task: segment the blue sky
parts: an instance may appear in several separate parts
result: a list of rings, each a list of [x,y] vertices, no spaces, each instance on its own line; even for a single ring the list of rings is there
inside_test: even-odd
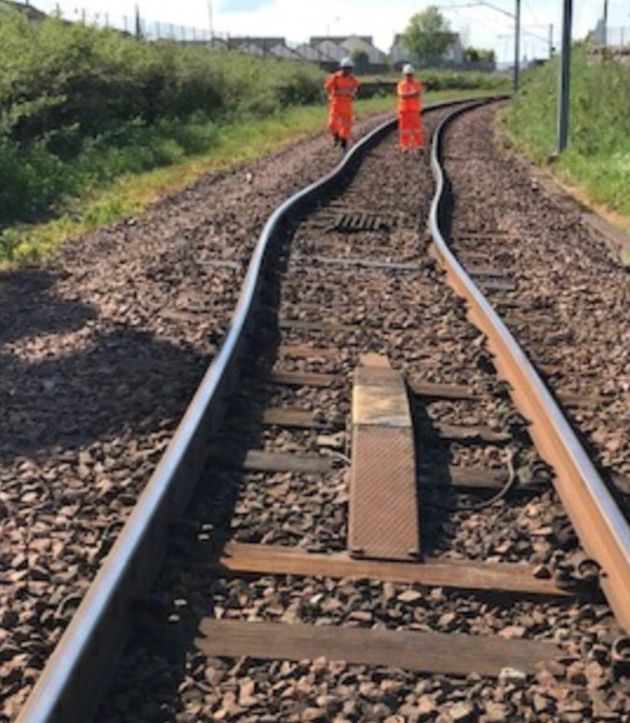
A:
[[[394,33],[402,30],[410,16],[430,4],[439,4],[454,28],[462,33],[467,44],[494,48],[502,59],[511,57],[513,39],[509,36],[512,28],[511,19],[494,10],[474,5],[474,0],[374,0],[211,0],[214,30],[235,35],[257,35],[286,36],[290,41],[299,42],[312,35],[360,33],[374,36],[377,44],[384,49],[389,49]],[[83,6],[89,14],[107,11],[112,22],[124,15],[133,16],[135,1],[139,4],[143,16],[151,20],[207,28],[209,24],[208,0],[179,0],[175,3],[165,3],[161,0],[59,0],[63,12],[70,16]],[[562,0],[522,0],[525,31],[522,46],[524,55],[544,57],[547,47],[548,25],[554,24],[556,43],[559,36]],[[575,12],[574,37],[583,37],[588,30],[593,28],[602,10],[604,0],[574,0]],[[630,25],[630,0],[610,0],[609,20],[612,26]],[[493,4],[507,11],[514,10],[514,0],[489,0]],[[54,8],[54,0],[32,0],[33,4],[44,9]]]
[[[217,10],[228,13],[239,12],[246,12],[251,13],[273,4],[274,0],[224,0],[217,4]]]

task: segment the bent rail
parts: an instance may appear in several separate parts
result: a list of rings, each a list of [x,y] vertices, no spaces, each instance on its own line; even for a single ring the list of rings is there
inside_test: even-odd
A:
[[[620,625],[630,633],[630,527],[562,412],[537,372],[504,323],[463,268],[450,249],[442,231],[443,223],[448,211],[445,176],[440,162],[444,130],[453,119],[470,106],[454,112],[440,123],[434,134],[431,163],[436,183],[436,191],[431,208],[429,225],[438,257],[455,292],[467,302],[469,318],[486,336],[498,370],[511,384],[511,395],[518,409],[531,424],[530,433],[541,456],[553,467],[556,474],[554,485],[585,550],[601,567],[601,586]]]
[[[247,346],[248,333],[256,314],[265,271],[289,219],[301,213],[318,198],[349,178],[359,165],[364,155],[395,127],[396,119],[390,119],[379,126],[354,146],[335,169],[321,179],[295,194],[276,209],[265,225],[251,259],[227,336],[196,392],[166,451],[57,646],[53,652],[15,723],[87,723],[93,717],[115,661],[124,645],[132,613],[132,603],[150,588],[163,558],[168,527],[183,511],[199,478],[208,455],[209,441],[223,420],[227,398],[236,381],[240,363]],[[460,100],[426,106],[426,111],[466,103]]]

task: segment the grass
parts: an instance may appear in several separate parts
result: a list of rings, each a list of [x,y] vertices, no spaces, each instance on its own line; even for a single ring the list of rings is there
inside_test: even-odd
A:
[[[205,173],[226,170],[265,155],[322,128],[326,115],[325,107],[319,105],[294,107],[263,119],[239,121],[223,126],[213,126],[213,132],[207,134],[207,147],[191,156],[150,171],[125,175],[116,180],[75,199],[64,213],[53,219],[42,223],[12,225],[0,234],[0,270],[41,261],[49,257],[67,240],[141,212],[152,203],[191,184]],[[357,118],[381,112],[394,111],[393,98],[376,96],[356,103]],[[429,103],[458,98],[485,95],[487,91],[451,91],[427,92],[424,102]]]
[[[559,157],[555,157],[557,86],[557,61],[530,73],[524,80],[522,91],[503,114],[502,121],[512,140],[535,161],[547,167],[563,182],[573,188],[575,193],[583,202],[603,210],[611,218],[630,228],[630,117],[628,101],[630,94],[630,69],[612,60],[590,57],[584,48],[577,48],[573,55],[572,72],[571,127],[569,148]]]
[[[321,126],[324,118],[324,72],[313,64],[261,58],[239,52],[213,52],[199,45],[147,41],[77,23],[68,25],[55,17],[32,23],[24,13],[0,4],[0,267],[37,261],[52,253],[64,240],[138,212],[159,197],[184,186],[207,171],[224,169],[251,159]],[[475,74],[440,75],[440,85],[428,85],[432,90],[488,88]],[[393,98],[366,98],[359,106],[360,113],[393,107]]]

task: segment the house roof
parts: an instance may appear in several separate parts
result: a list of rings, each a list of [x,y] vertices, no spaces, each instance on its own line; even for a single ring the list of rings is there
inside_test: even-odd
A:
[[[286,39],[283,37],[260,37],[238,36],[231,36],[229,39],[229,45],[236,46],[242,45],[247,46],[257,45],[261,47],[273,47],[279,45],[286,45]]]
[[[273,55],[280,58],[295,60],[303,60],[303,58],[294,50],[289,47],[285,44],[279,44],[272,46],[268,51]]]
[[[330,56],[320,48],[306,43],[296,46],[296,52],[302,57],[308,60],[319,62],[336,62],[335,59]]]
[[[310,41],[311,44],[318,44],[324,41],[330,41],[336,44],[341,44],[352,38],[357,38],[368,44],[373,45],[373,36],[360,36],[353,34],[340,36],[311,36]]]
[[[349,51],[343,46],[327,38],[318,44],[313,44],[313,46],[316,50],[320,50],[330,57],[332,61],[338,62],[349,54]]]

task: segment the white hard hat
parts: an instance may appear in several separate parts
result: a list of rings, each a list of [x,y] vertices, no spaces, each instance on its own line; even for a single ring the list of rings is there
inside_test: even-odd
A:
[[[408,75],[413,74],[414,72],[414,67],[410,64],[405,64],[403,68],[403,74]]]
[[[343,68],[354,68],[354,64],[353,60],[349,57],[344,57],[340,62],[340,67]]]

